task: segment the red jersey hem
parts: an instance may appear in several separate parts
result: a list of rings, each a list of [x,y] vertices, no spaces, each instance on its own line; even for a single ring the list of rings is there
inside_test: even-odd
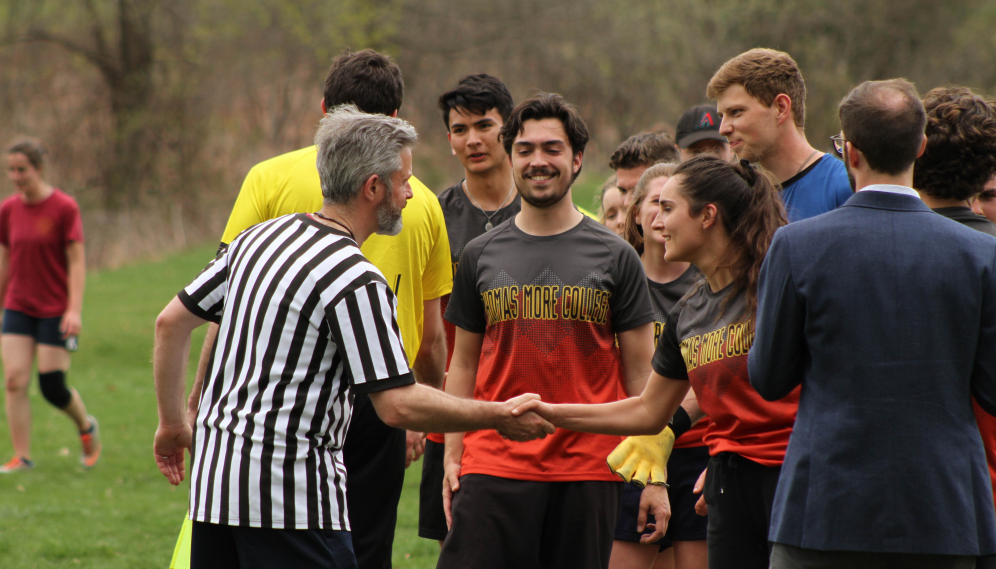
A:
[[[736,446],[727,440],[721,440],[708,443],[710,456],[714,456],[722,452],[731,452],[739,455],[747,459],[766,467],[779,467],[783,464],[787,447],[780,448],[780,452],[758,452],[759,448],[753,447]],[[758,456],[762,454],[765,456]]]
[[[621,482],[620,478],[609,471],[606,464],[604,472],[543,473],[537,473],[517,471],[507,471],[499,469],[474,467],[462,468],[461,475],[472,474],[480,474],[515,480],[546,482],[604,481]]]

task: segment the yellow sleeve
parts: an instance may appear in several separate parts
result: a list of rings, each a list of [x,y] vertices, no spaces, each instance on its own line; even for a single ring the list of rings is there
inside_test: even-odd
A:
[[[601,222],[598,216],[581,207],[576,204],[575,205],[575,206],[579,212],[580,212],[588,217],[593,219],[593,220]]]
[[[444,216],[437,198],[432,192],[428,191],[428,209],[427,214],[430,220],[430,228],[434,242],[430,251],[426,266],[422,276],[423,301],[436,299],[450,293],[453,286],[453,276],[451,254]]]
[[[221,240],[222,243],[229,244],[244,230],[269,219],[262,169],[257,165],[250,170],[240,190]]]

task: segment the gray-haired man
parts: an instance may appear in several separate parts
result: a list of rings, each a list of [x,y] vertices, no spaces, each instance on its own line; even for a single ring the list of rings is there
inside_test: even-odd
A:
[[[503,404],[458,399],[414,382],[403,347],[396,318],[396,298],[379,270],[364,258],[358,247],[373,233],[390,234],[400,230],[402,208],[411,194],[409,182],[416,130],[402,119],[361,113],[352,104],[334,109],[322,120],[316,138],[324,206],[314,214],[292,214],[264,222],[242,233],[164,309],[157,321],[154,369],[160,421],[153,448],[159,469],[173,485],[184,480],[184,448],[192,451],[190,511],[193,522],[191,567],[238,567],[240,560],[253,559],[253,567],[355,567],[345,500],[346,472],[340,453],[350,419],[353,393],[367,393],[382,421],[396,427],[438,432],[495,429],[515,440],[530,440],[553,432],[553,427],[535,415],[513,419],[511,409],[536,395],[523,395]],[[220,324],[219,333],[193,432],[186,421],[183,393],[190,331],[209,320]]]

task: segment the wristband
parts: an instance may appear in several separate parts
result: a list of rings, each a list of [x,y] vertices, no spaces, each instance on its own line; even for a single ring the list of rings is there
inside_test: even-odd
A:
[[[690,417],[684,409],[680,405],[668,425],[673,432],[676,439],[678,438],[691,429],[692,424]]]

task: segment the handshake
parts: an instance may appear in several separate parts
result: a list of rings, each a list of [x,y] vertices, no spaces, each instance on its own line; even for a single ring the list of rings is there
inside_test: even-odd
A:
[[[536,394],[527,393],[512,398],[503,403],[495,403],[498,407],[494,429],[505,439],[520,442],[542,439],[556,431],[555,426],[534,411],[518,409],[528,402],[533,401],[539,402],[540,396]]]

